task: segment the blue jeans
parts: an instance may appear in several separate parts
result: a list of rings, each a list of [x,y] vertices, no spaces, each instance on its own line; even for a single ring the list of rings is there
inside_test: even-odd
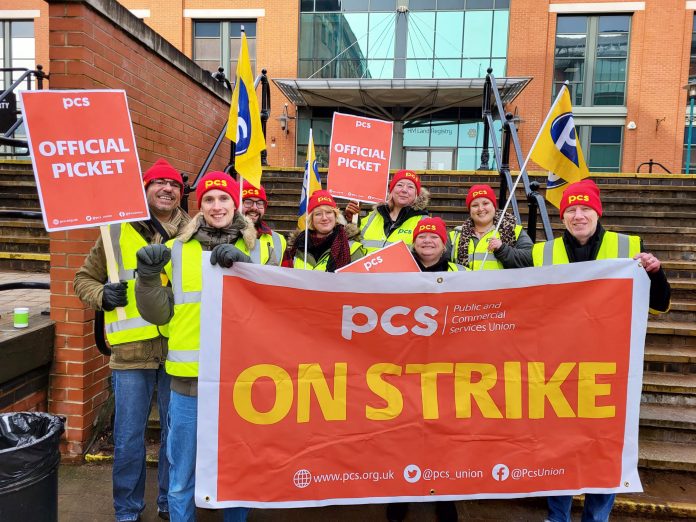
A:
[[[608,522],[615,498],[615,494],[605,494],[587,493],[585,496],[582,518],[582,522]],[[552,522],[571,522],[571,516],[572,496],[547,497],[548,509],[548,520]]]
[[[146,469],[144,440],[153,392],[156,385],[158,390],[158,406],[161,423],[161,440],[159,456],[158,475],[159,489],[157,501],[159,511],[168,511],[167,493],[169,480],[169,464],[166,457],[167,426],[164,421],[167,417],[170,393],[169,387],[170,379],[162,366],[158,369],[112,370],[112,381],[115,405],[115,414],[113,430],[114,446],[113,481],[113,495],[116,520],[120,522],[135,521],[145,507],[144,497]]]
[[[169,503],[171,522],[195,522],[195,468],[197,439],[197,397],[191,397],[172,391],[171,395],[169,415],[169,434],[167,452],[170,464]],[[225,522],[245,522],[247,517],[248,508],[229,508],[224,510],[223,517]]]

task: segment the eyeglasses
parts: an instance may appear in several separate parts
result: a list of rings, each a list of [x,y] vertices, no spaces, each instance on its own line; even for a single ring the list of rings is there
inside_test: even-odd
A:
[[[262,200],[255,200],[247,199],[243,201],[243,206],[246,208],[251,208],[255,206],[260,209],[261,209],[265,208],[266,202]]]
[[[168,186],[172,188],[181,189],[181,187],[179,183],[173,180],[167,179],[156,179],[151,182],[151,185],[153,185],[156,187],[161,188],[165,186]]]

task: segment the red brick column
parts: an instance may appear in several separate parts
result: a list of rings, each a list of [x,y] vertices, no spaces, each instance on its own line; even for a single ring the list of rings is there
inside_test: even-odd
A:
[[[209,75],[122,6],[110,0],[47,0],[49,7],[50,89],[125,89],[127,96],[142,168],[146,170],[158,157],[164,157],[177,169],[193,175],[199,170],[228,116],[230,93],[214,82]],[[48,411],[67,416],[65,455],[77,458],[85,451],[94,431],[94,424],[109,393],[109,376],[108,359],[100,354],[94,345],[94,312],[86,308],[74,294],[72,284],[75,272],[98,236],[98,230],[84,229],[51,234],[51,317],[56,323],[55,357],[51,377]],[[229,144],[225,142],[210,167],[221,171],[229,155]]]

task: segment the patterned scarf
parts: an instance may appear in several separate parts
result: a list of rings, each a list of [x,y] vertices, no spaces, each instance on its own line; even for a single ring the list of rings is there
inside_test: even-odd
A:
[[[332,233],[324,238],[319,238],[315,232],[310,230],[308,241],[309,245],[308,249],[319,254],[315,256],[315,263],[323,253],[329,250],[329,260],[327,264],[327,272],[335,272],[336,269],[341,268],[351,262],[350,248],[347,235],[343,225],[337,224]],[[304,248],[304,230],[297,235],[288,256],[290,260],[293,260],[298,250]]]
[[[469,243],[472,238],[476,237],[474,225],[472,218],[468,218],[462,225],[459,240],[459,245],[456,259],[456,263],[461,265],[468,266],[468,259],[469,255],[468,251]],[[515,230],[516,222],[514,217],[507,212],[503,217],[499,230],[500,238],[503,243],[514,247],[516,245]],[[498,222],[502,214],[502,210],[497,210],[493,222],[494,224]]]

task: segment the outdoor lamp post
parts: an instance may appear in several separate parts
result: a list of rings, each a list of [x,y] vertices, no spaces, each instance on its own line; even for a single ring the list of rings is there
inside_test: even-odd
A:
[[[696,100],[696,80],[691,80],[684,88],[688,91],[689,103],[690,108],[688,129],[685,173],[690,174],[692,139],[694,108]]]

